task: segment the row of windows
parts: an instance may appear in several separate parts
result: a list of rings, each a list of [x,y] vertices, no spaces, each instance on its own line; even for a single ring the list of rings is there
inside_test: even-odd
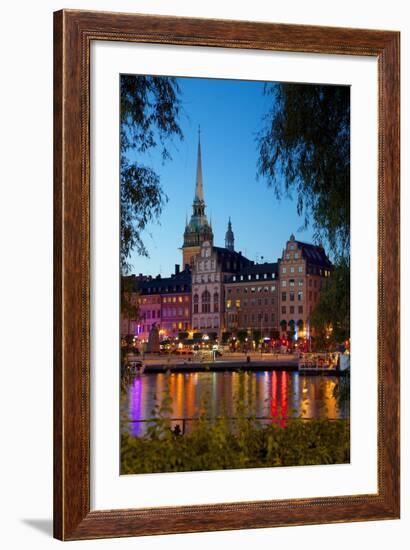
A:
[[[294,287],[296,283],[294,279],[285,280],[287,279],[283,280],[282,281],[281,285],[284,289],[286,286],[287,288],[288,282],[290,287]],[[303,279],[299,279],[298,282],[298,286],[301,287],[303,286]]]
[[[210,283],[219,281],[219,274],[217,273],[210,273],[212,274],[204,275],[194,275],[192,276],[193,282],[200,283],[206,283],[206,282]]]
[[[145,320],[146,319],[151,319],[160,318],[161,314],[160,310],[150,310],[142,312],[141,317],[141,319]]]
[[[262,274],[254,274],[254,279],[256,280],[272,278],[276,278],[276,274],[274,273],[266,273]],[[237,281],[252,280],[252,274],[248,274],[247,276],[245,275],[238,275],[240,276],[234,275],[232,278],[233,281]]]
[[[174,296],[172,297],[163,297],[162,302],[165,303],[177,303],[188,302],[189,300],[189,296],[177,296],[179,297]]]
[[[297,271],[299,273],[303,273],[303,266],[298,266]],[[295,273],[295,267],[291,266],[289,269],[289,273]],[[282,266],[282,273],[285,274],[287,273],[287,268],[286,266]]]
[[[232,308],[233,303],[237,309],[241,307],[241,305],[246,308],[249,304],[251,307],[257,305],[261,306],[262,304],[267,305],[271,304],[274,305],[275,303],[275,298],[270,298],[272,299],[266,298],[262,300],[260,297],[257,301],[255,298],[249,300],[243,299],[245,300],[238,299],[234,300],[228,299],[226,302],[226,308],[228,309]]]
[[[297,260],[299,259],[299,253],[297,252],[293,253],[295,254],[287,253],[286,256],[286,260],[288,260],[292,259]]]
[[[240,294],[242,290],[245,295],[249,291],[250,293],[261,292],[274,292],[276,289],[276,284],[271,286],[250,287],[248,290],[248,287],[240,288],[241,287],[231,288],[227,287],[227,294],[230,294],[234,292],[235,289],[236,293],[236,294]]]
[[[163,309],[163,317],[174,317],[178,316],[179,317],[184,316],[189,318],[190,314],[189,308],[181,308],[183,307],[177,308],[168,308],[168,307]]]
[[[304,292],[300,291],[298,292],[297,293],[297,300],[299,301],[303,301],[303,293]],[[289,295],[289,300],[291,301],[295,301],[295,294],[294,292],[290,292]],[[286,301],[287,297],[287,293],[286,292],[282,292],[282,301]]]
[[[211,313],[211,295],[209,291],[205,290],[201,295],[201,313]],[[213,295],[213,312],[215,313],[219,312],[219,295],[216,291]],[[193,312],[197,314],[199,311],[199,295],[194,293],[193,300]]]
[[[193,330],[204,329],[214,328],[218,329],[219,327],[219,320],[216,316],[215,318],[207,318],[203,319],[201,318],[197,321],[193,327]]]

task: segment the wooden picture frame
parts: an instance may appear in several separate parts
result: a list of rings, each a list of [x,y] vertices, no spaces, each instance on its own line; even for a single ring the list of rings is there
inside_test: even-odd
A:
[[[399,32],[319,27],[237,21],[209,20],[129,14],[64,10],[54,13],[54,438],[54,536],[66,540],[265,527],[399,518],[400,505],[399,478],[399,276]],[[378,316],[378,493],[331,497],[138,509],[90,511],[90,206],[90,158],[89,119],[90,44],[93,40],[156,43],[166,44],[366,56],[377,57],[378,68]]]

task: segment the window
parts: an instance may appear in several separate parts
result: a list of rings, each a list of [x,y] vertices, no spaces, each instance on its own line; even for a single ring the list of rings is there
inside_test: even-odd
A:
[[[286,292],[282,292],[282,301],[286,301]]]
[[[290,279],[289,284],[290,282],[290,287],[294,288],[293,287],[295,286],[295,282],[294,279]]]
[[[219,312],[219,295],[216,291],[213,296],[213,311],[215,312]]]
[[[210,295],[209,291],[205,290],[202,294],[201,298],[202,306],[202,313],[209,313],[210,311]]]
[[[232,301],[231,300],[227,300],[226,303],[226,307],[227,309],[231,308]]]
[[[318,287],[317,286],[317,281],[315,278],[314,283],[314,288]]]
[[[301,273],[303,273],[303,266],[299,266],[298,268],[298,272]]]
[[[298,284],[299,286],[303,286],[303,279],[299,279]]]
[[[312,291],[309,291],[309,301],[313,300],[312,299]]]
[[[292,250],[294,250],[295,246],[294,244],[290,244],[289,248]]]
[[[299,314],[303,314],[303,306],[298,306],[298,312]]]
[[[276,290],[276,286],[274,285],[272,286],[271,287],[271,292],[274,292]]]
[[[248,288],[246,286],[244,289],[244,293],[247,293],[248,292]]]
[[[295,251],[294,258],[296,261],[299,257],[299,254],[296,252]]]
[[[290,306],[290,314],[293,314],[294,312],[294,306]]]
[[[287,283],[286,280],[282,280],[282,287],[286,287]]]
[[[259,274],[256,274],[255,278],[258,280],[259,278]]]
[[[244,280],[244,276],[242,274],[240,277],[241,282],[242,281]]]
[[[264,279],[267,279],[267,275],[265,272],[264,277]]]
[[[302,291],[298,291],[298,301],[303,301],[303,293]]]
[[[251,280],[251,275],[248,275],[248,280]]]
[[[236,308],[240,308],[241,304],[241,300],[239,299],[238,298],[235,302],[235,304]]]
[[[286,273],[286,267],[282,267],[282,273]]]
[[[294,273],[295,269],[294,267],[290,267],[290,272],[293,273]]]
[[[289,260],[290,259],[290,255],[288,252],[286,255],[286,260]]]
[[[311,288],[312,284],[312,279],[309,279],[309,285]]]
[[[194,313],[198,313],[198,307],[199,299],[198,294],[195,294],[193,298],[194,307],[193,309]]]
[[[251,293],[255,293],[255,287],[252,287],[251,289]]]
[[[290,301],[294,301],[295,297],[295,296],[294,292],[290,292],[289,296],[290,300]]]
[[[233,276],[233,281],[236,281],[236,276]]]
[[[282,309],[281,307],[282,314],[286,314],[286,306],[282,306]]]

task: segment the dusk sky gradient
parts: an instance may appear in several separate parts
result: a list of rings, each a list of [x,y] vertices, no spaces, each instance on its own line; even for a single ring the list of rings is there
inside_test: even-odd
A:
[[[256,135],[264,125],[263,118],[268,112],[272,103],[272,96],[263,95],[264,82],[194,78],[177,78],[182,94],[183,112],[179,122],[185,139],[181,142],[176,140],[169,147],[173,159],[163,164],[159,156],[159,146],[137,159],[156,171],[160,175],[162,188],[169,199],[162,212],[160,222],[150,224],[141,236],[151,257],[146,258],[133,253],[130,259],[131,272],[138,274],[169,276],[174,270],[176,263],[182,264],[182,254],[179,249],[182,245],[186,218],[191,216],[195,185],[198,135],[198,124],[201,128],[202,170],[207,218],[212,220],[215,246],[223,246],[228,219],[230,215],[235,238],[235,249],[253,261],[276,261],[291,233],[299,240],[313,242],[313,231],[311,227],[302,231],[303,219],[297,215],[295,199],[283,198],[279,201],[263,179],[256,179],[258,154]]]

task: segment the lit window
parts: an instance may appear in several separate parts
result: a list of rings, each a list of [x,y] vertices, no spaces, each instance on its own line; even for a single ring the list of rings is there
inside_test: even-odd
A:
[[[264,279],[267,279],[267,275],[265,272],[264,277]]]
[[[226,303],[226,305],[227,309],[231,308],[231,304],[232,304],[231,300],[227,300]]]
[[[236,307],[236,308],[240,308],[241,304],[241,303],[240,299],[237,299],[235,303]]]

